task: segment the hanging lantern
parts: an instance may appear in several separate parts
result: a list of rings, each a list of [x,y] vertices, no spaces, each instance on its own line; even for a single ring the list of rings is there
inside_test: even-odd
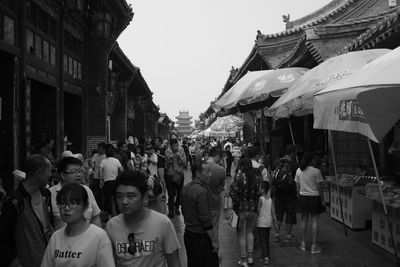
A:
[[[111,35],[111,27],[112,17],[110,13],[106,12],[98,12],[100,13],[96,13],[93,17],[95,29],[95,35],[101,38],[109,38]]]

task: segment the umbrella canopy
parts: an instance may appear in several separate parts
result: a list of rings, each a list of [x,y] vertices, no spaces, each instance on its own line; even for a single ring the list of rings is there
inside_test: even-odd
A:
[[[244,121],[240,117],[231,115],[227,115],[229,116],[222,117],[218,117],[217,120],[209,127],[214,131],[236,131],[242,128]]]
[[[209,128],[204,131],[204,136],[207,137],[233,137],[235,136],[235,132],[233,131],[213,131],[210,126]]]
[[[304,68],[285,68],[287,69],[268,70],[249,72],[247,73],[240,79],[218,100],[213,104],[213,108],[217,111],[230,109],[238,105],[238,102],[241,106],[263,101],[269,98],[270,96],[277,97],[283,94],[286,89],[295,81],[309,69]]]
[[[372,49],[370,50],[356,51],[330,58],[307,72],[290,87],[288,91],[277,100],[267,111],[267,116],[278,118],[286,118],[292,115],[300,116],[313,113],[313,95],[331,85],[351,75],[370,62],[390,51],[389,49]]]
[[[365,66],[352,76],[337,83],[316,94],[314,98],[314,128],[318,128],[360,133],[368,137],[375,142],[382,139],[386,134],[400,118],[400,77],[398,71],[400,67],[400,46],[373,61]]]

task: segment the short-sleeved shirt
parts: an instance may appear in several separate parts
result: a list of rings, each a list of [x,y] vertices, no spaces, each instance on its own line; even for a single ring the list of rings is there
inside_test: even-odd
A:
[[[109,267],[115,266],[112,251],[111,243],[105,231],[97,226],[91,224],[84,232],[76,236],[67,236],[65,233],[65,227],[60,229],[53,234],[46,249],[46,251],[41,264],[41,267],[79,267],[86,266]]]
[[[61,217],[60,211],[57,205],[56,199],[57,195],[61,189],[62,188],[60,183],[49,188],[49,189],[51,193],[51,200],[54,218],[55,228],[56,230],[61,228],[66,225],[62,220]],[[85,189],[88,195],[88,200],[89,204],[87,209],[84,213],[84,215],[85,219],[89,221],[94,217],[98,215],[101,211],[90,188],[86,185],[82,185]]]
[[[100,170],[102,177],[104,181],[110,181],[115,180],[118,175],[118,169],[122,168],[122,166],[119,160],[113,157],[109,157],[107,158],[102,160],[100,166]]]
[[[204,168],[208,169],[209,173],[209,178],[208,182],[204,184],[204,188],[208,191],[209,199],[210,210],[218,210],[220,209],[221,197],[221,193],[223,190],[226,176],[225,175],[225,171],[223,167],[214,162],[209,160],[205,165]]]
[[[199,181],[192,181],[184,186],[181,193],[182,197],[182,213],[184,218],[185,226],[185,230],[194,233],[204,234],[208,230],[212,229],[212,217],[209,205],[208,191],[201,185]]]
[[[241,156],[241,150],[239,146],[233,146],[232,149],[232,153],[233,157],[240,158]]]
[[[101,154],[95,153],[92,157],[92,159],[91,160],[94,166],[94,174],[93,178],[98,179],[99,179],[99,177],[100,165],[103,159],[107,159],[106,158],[105,154]]]
[[[159,146],[161,147],[156,148],[156,153],[160,154],[161,156],[156,155],[158,156],[157,167],[158,168],[165,168],[165,152],[166,148],[163,146]]]
[[[300,195],[307,196],[320,196],[319,191],[318,184],[319,182],[323,182],[323,179],[320,170],[311,166],[309,166],[303,171],[299,168],[296,172],[295,181],[299,183],[300,183]]]
[[[157,174],[157,169],[158,157],[154,152],[149,158],[148,156],[148,160],[152,162],[149,162],[148,167],[151,176],[156,176]]]
[[[146,219],[136,228],[130,228],[124,223],[122,214],[112,218],[107,222],[106,229],[112,243],[116,260],[117,266],[142,266],[163,267],[167,267],[167,254],[171,254],[181,248],[173,225],[171,221],[167,216],[152,210],[150,212]]]

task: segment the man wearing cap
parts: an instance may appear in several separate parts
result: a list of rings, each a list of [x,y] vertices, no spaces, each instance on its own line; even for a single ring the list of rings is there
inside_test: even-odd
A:
[[[26,161],[25,167],[26,177],[18,186],[7,198],[4,204],[0,219],[0,258],[1,266],[39,267],[49,239],[54,231],[54,224],[52,218],[52,214],[50,194],[49,190],[45,188],[51,175],[52,165],[50,161],[42,155],[35,154],[30,156]]]
[[[275,212],[277,220],[277,231],[275,234],[274,242],[281,242],[280,231],[284,216],[286,225],[285,227],[286,233],[284,241],[289,242],[294,240],[294,236],[291,234],[293,225],[297,223],[296,218],[295,206],[297,197],[296,186],[292,172],[290,167],[291,165],[292,159],[289,155],[285,155],[285,156],[281,158],[279,164],[275,170],[272,181],[272,190],[274,197],[274,204]]]

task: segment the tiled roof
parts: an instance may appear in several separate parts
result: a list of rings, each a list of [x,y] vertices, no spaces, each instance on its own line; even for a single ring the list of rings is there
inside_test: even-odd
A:
[[[308,27],[314,26],[321,23],[325,21],[330,17],[334,16],[341,12],[349,6],[354,2],[360,0],[348,0],[344,1],[337,1],[336,5],[329,5],[329,4],[315,12],[318,16],[305,21],[301,24],[292,28],[278,33],[264,35],[260,31],[257,36],[257,40],[262,39],[262,40],[274,38],[278,37],[292,34],[303,30]]]
[[[360,47],[369,49],[375,47],[378,42],[391,35],[396,32],[400,32],[400,7],[392,10],[392,13],[384,18],[381,22],[377,23],[376,26],[370,28],[342,49],[338,54],[340,54],[360,49]]]

